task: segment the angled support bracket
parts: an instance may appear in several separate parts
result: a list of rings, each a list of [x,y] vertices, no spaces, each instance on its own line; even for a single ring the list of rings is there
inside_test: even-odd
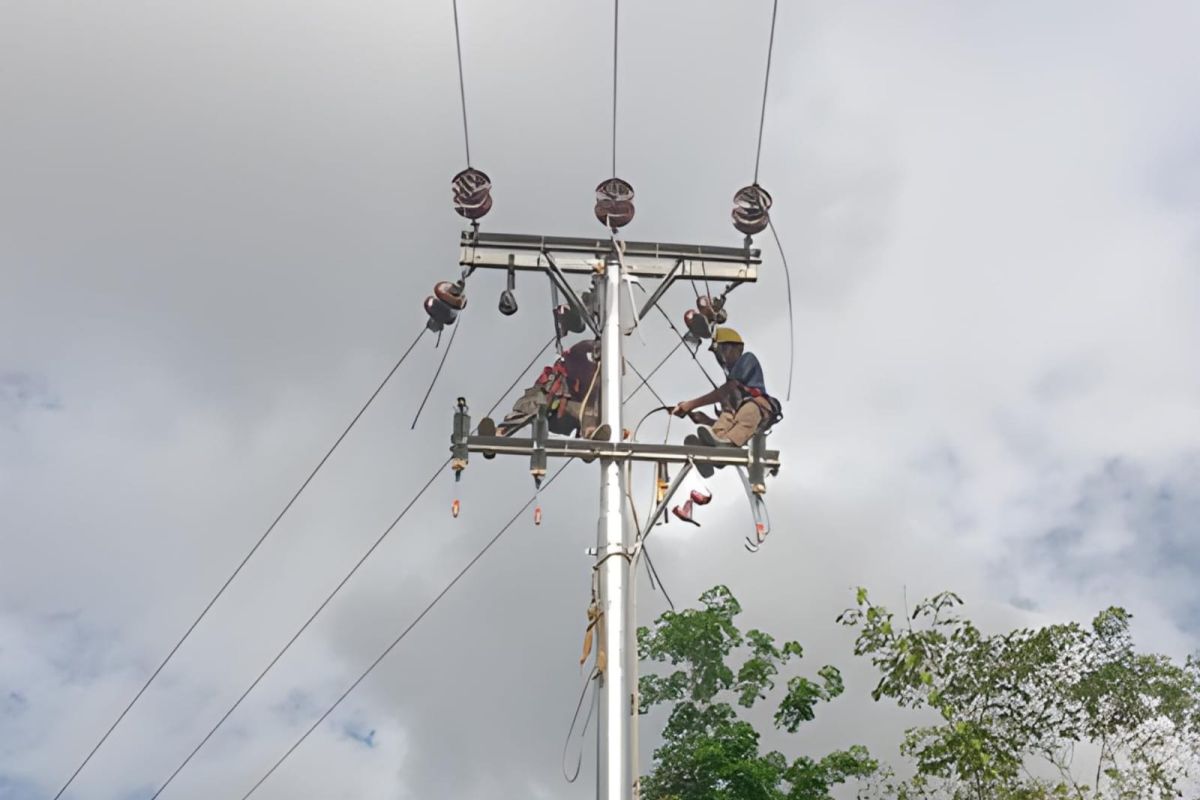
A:
[[[557,289],[565,295],[570,303],[576,308],[588,326],[597,338],[601,335],[600,329],[596,321],[582,300],[567,282],[564,274],[549,251],[542,251],[547,263],[547,273]]]
[[[676,260],[674,265],[664,277],[659,285],[652,293],[642,308],[638,313],[638,320],[643,319],[675,282],[675,279],[684,263],[684,259],[680,258]]]

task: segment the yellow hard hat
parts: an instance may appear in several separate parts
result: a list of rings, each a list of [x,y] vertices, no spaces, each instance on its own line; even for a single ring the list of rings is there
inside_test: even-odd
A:
[[[722,344],[731,343],[744,344],[743,340],[737,331],[728,327],[717,327],[712,338],[715,344]]]

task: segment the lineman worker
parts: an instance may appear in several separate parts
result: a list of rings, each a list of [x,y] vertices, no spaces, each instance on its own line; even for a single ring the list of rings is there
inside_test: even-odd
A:
[[[513,409],[494,429],[496,435],[511,436],[533,420],[542,404],[546,404],[550,431],[561,436],[577,432],[585,438],[594,435],[599,419],[598,388],[595,384],[598,367],[594,342],[587,339],[565,350],[552,366],[545,367],[533,386],[529,387],[514,404]],[[491,420],[480,423],[480,432],[484,434]]]
[[[712,349],[727,378],[724,384],[699,397],[676,404],[671,411],[677,417],[689,417],[699,424],[697,435],[699,442],[711,446],[744,446],[755,433],[768,427],[781,418],[779,403],[767,393],[762,368],[756,356],[745,349],[743,339],[733,328],[719,327],[714,331]],[[696,409],[718,402],[722,409],[719,417],[715,420]]]

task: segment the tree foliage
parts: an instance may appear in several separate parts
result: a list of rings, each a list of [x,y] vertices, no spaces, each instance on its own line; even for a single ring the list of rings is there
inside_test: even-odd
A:
[[[640,713],[661,704],[672,708],[663,734],[663,744],[655,751],[652,771],[642,779],[641,796],[645,800],[825,800],[834,785],[872,774],[878,767],[864,748],[856,746],[818,758],[802,756],[790,761],[780,752],[759,753],[759,734],[734,706],[749,710],[772,694],[783,668],[803,655],[801,646],[792,640],[779,645],[773,637],[757,629],[742,633],[733,621],[742,609],[728,588],[719,585],[700,596],[701,608],[663,613],[651,628],[638,629],[639,656],[642,660],[669,666],[665,671],[640,677]],[[818,704],[840,695],[844,689],[840,673],[832,665],[818,669],[815,680],[798,675],[787,678],[773,718],[777,727],[790,733],[814,718]]]
[[[857,604],[838,619],[858,631],[854,653],[868,656],[882,674],[871,696],[891,698],[904,707],[933,709],[941,718],[940,723],[908,729],[901,752],[914,760],[917,775],[909,781],[887,781],[881,793],[900,799],[946,796],[955,800],[1035,800],[1058,797],[1079,800],[1164,800],[1178,797],[1200,769],[1200,664],[1194,658],[1180,665],[1163,656],[1135,653],[1129,630],[1130,614],[1115,607],[1098,614],[1089,628],[1072,623],[987,636],[955,610],[963,603],[954,593],[944,592],[917,605],[911,618],[897,623],[892,612],[871,602],[865,589],[858,589]],[[1075,757],[1087,748],[1089,764]]]

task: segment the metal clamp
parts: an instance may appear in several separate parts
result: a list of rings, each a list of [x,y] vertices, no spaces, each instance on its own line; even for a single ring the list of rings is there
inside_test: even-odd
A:
[[[469,452],[468,441],[471,431],[471,425],[468,407],[465,398],[459,397],[454,415],[451,439],[451,467],[458,478],[469,462]]]

